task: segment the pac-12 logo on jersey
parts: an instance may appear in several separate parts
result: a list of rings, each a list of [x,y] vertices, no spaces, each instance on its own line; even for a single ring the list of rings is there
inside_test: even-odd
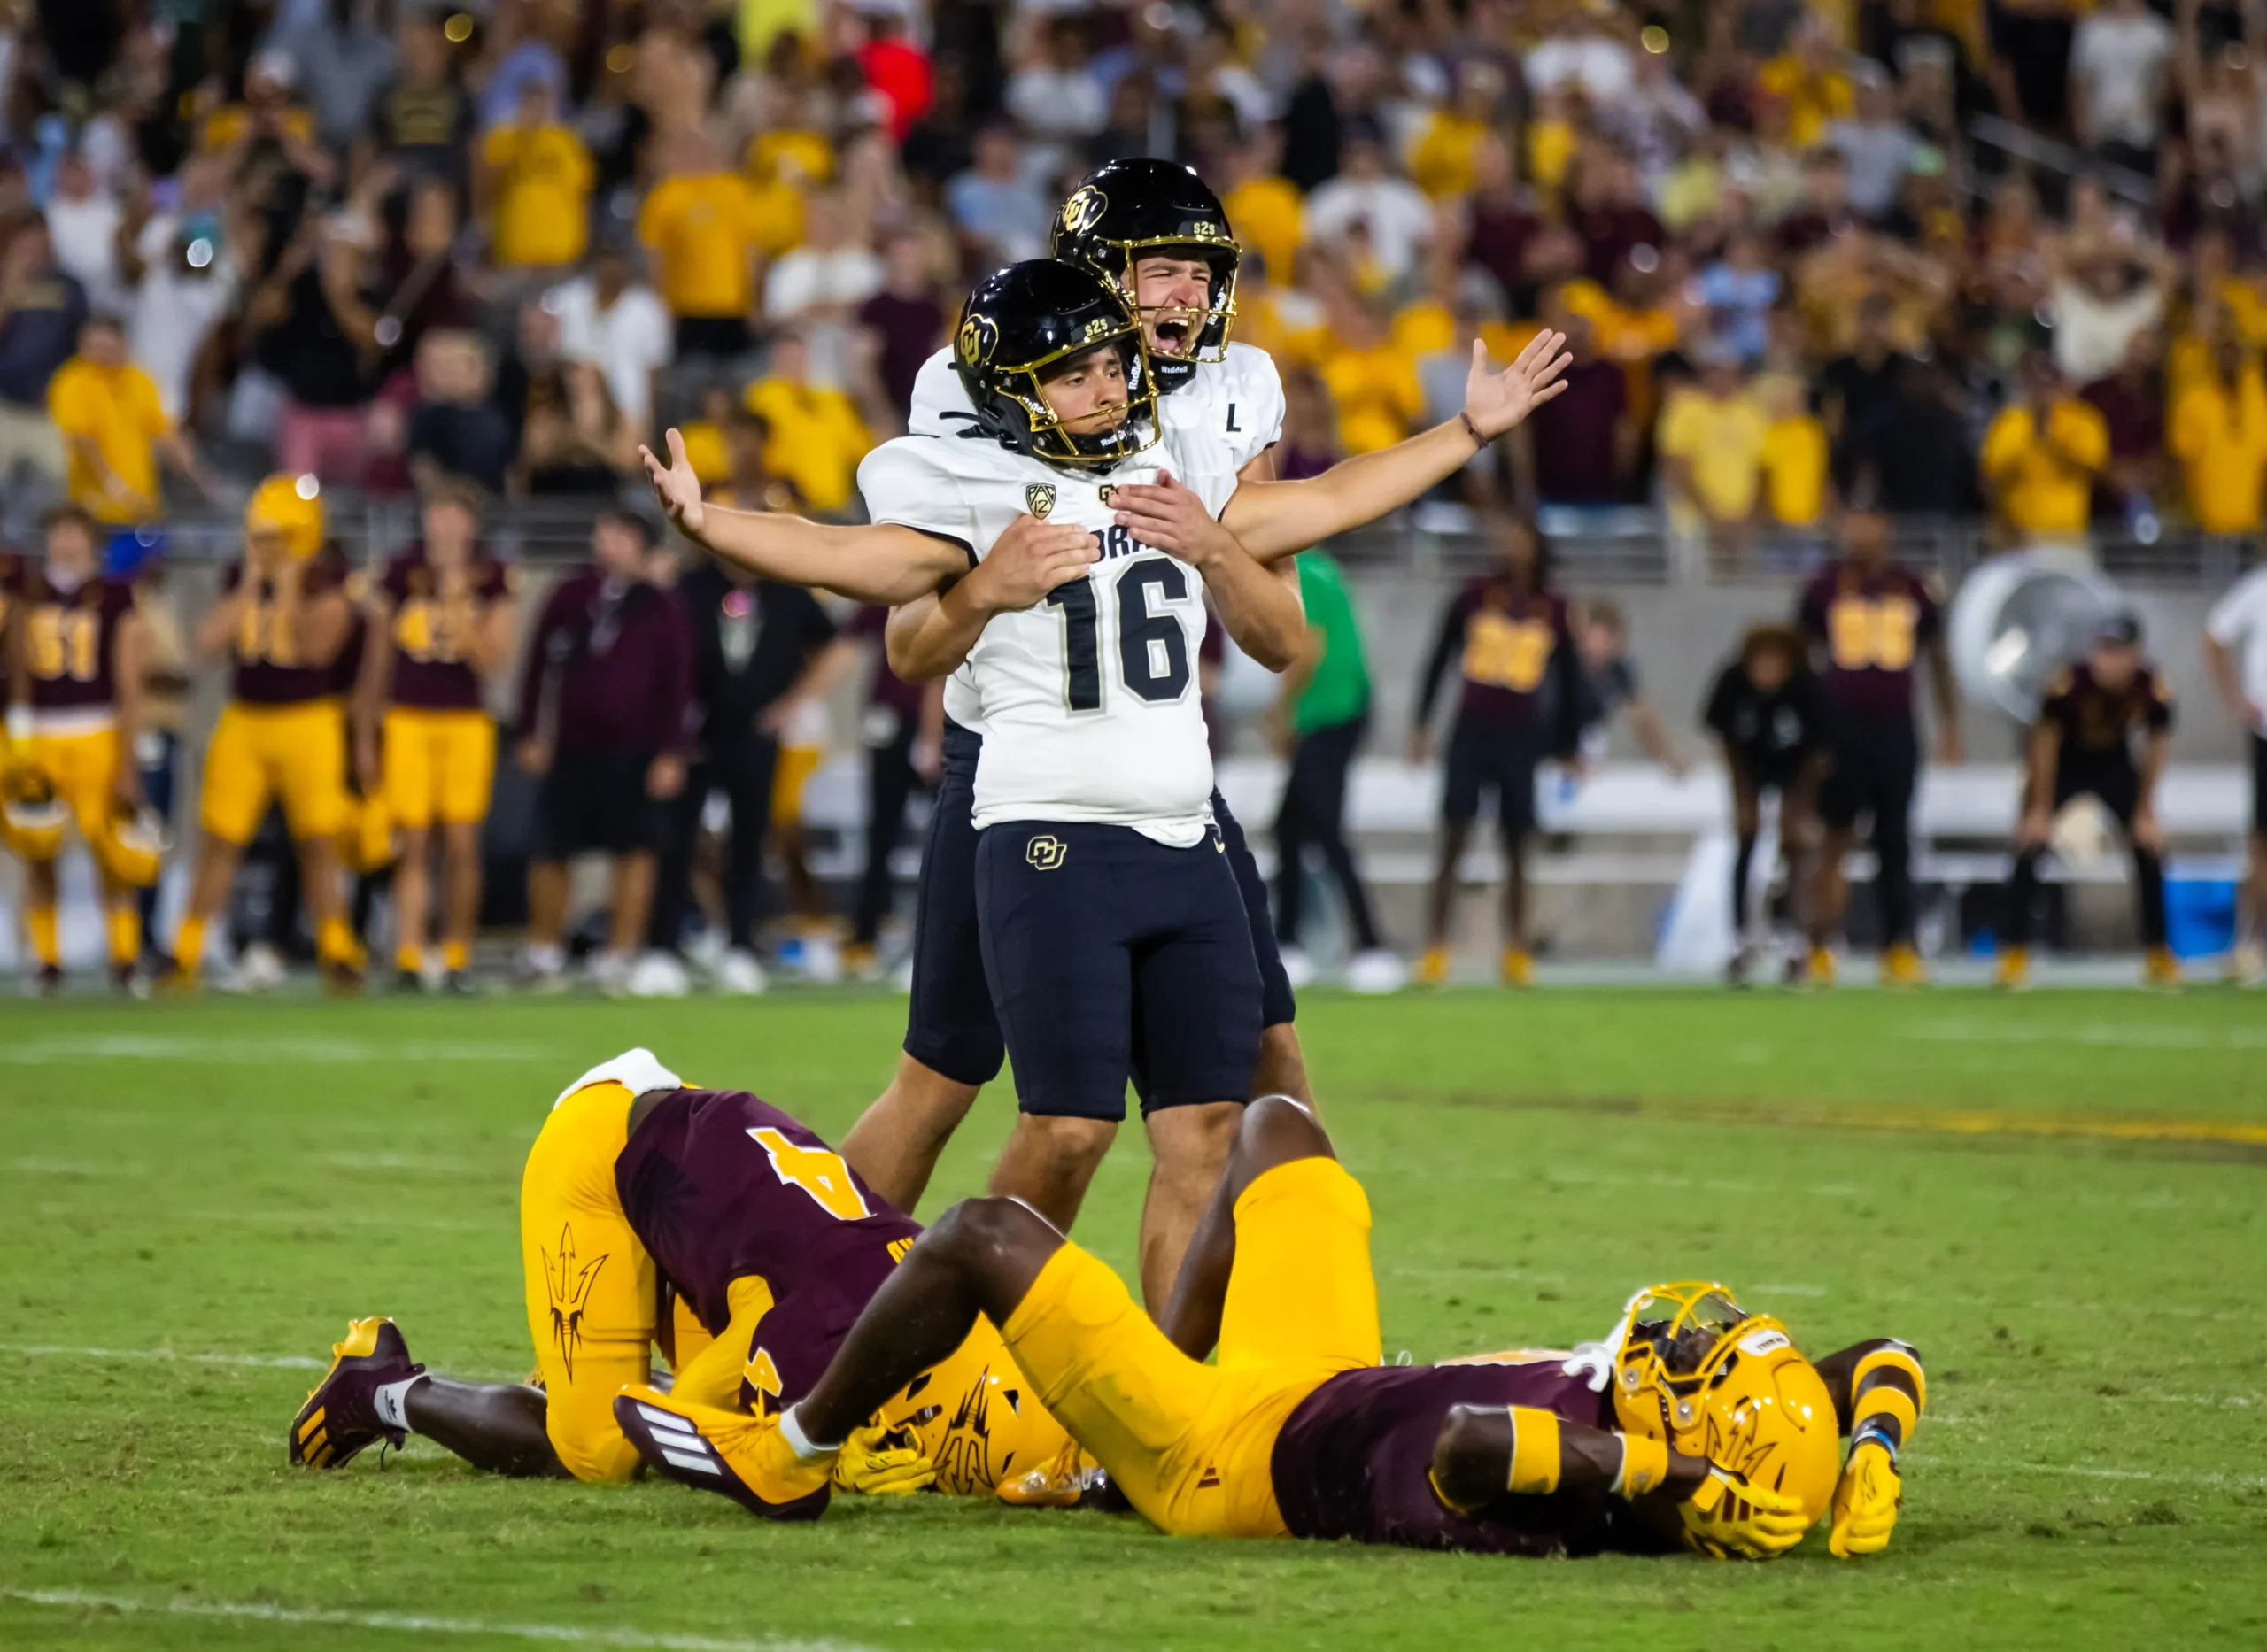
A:
[[[1037,870],[1048,872],[1056,869],[1064,863],[1067,854],[1067,844],[1052,834],[1040,834],[1031,838],[1026,844],[1025,857],[1028,863]]]
[[[1032,483],[1026,485],[1026,504],[1030,513],[1038,518],[1046,518],[1050,513],[1056,498],[1056,487],[1051,483]]]

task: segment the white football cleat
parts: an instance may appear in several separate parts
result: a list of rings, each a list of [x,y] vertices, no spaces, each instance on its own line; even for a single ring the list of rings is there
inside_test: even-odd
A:
[[[832,937],[813,933],[803,938],[800,951],[801,971],[807,979],[816,984],[830,985],[839,984],[844,976],[841,949]]]
[[[1294,945],[1281,946],[1280,954],[1288,985],[1296,992],[1304,990],[1313,983],[1316,973],[1314,966],[1304,949]]]
[[[2259,941],[2239,944],[2227,954],[2226,978],[2233,984],[2240,985],[2255,984],[2267,976],[2267,950]]]
[[[633,998],[679,998],[686,995],[691,985],[685,964],[670,953],[656,950],[645,953],[629,968],[623,989]]]
[[[736,948],[724,953],[716,962],[712,973],[716,988],[720,993],[740,996],[758,995],[767,991],[768,982],[765,972],[754,953]]]
[[[1346,974],[1346,986],[1353,992],[1368,995],[1383,995],[1398,992],[1408,983],[1408,968],[1397,954],[1382,947],[1364,950],[1350,959]]]
[[[619,996],[626,992],[634,961],[631,955],[606,950],[592,955],[585,969],[588,979],[601,993],[610,996]]]

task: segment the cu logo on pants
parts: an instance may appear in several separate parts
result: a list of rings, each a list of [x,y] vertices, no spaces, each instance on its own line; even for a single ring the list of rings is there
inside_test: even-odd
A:
[[[1049,872],[1057,868],[1064,863],[1067,852],[1067,845],[1061,839],[1050,834],[1040,834],[1028,840],[1025,852],[1026,862],[1040,872]]]

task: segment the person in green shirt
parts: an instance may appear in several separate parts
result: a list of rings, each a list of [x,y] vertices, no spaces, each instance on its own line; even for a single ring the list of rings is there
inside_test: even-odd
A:
[[[1346,980],[1356,992],[1393,992],[1404,983],[1406,969],[1379,938],[1368,897],[1342,829],[1349,769],[1366,730],[1372,689],[1354,607],[1340,567],[1326,552],[1311,549],[1298,555],[1296,564],[1308,627],[1301,652],[1282,675],[1281,691],[1266,719],[1272,741],[1291,763],[1277,820],[1276,925],[1284,963],[1296,986],[1314,973],[1298,942],[1304,915],[1304,851],[1316,848],[1342,892],[1355,950]]]

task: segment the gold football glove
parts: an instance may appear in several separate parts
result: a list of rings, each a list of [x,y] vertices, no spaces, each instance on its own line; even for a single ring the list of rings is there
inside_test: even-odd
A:
[[[1018,1507],[1068,1508],[1076,1506],[1086,1492],[1095,1487],[1104,1477],[1098,1464],[1073,1440],[1068,1440],[1050,1461],[1022,1475],[1001,1480],[994,1494],[1002,1501]]]
[[[1678,1505],[1686,1547],[1718,1560],[1736,1556],[1757,1560],[1772,1558],[1798,1544],[1809,1525],[1799,1498],[1751,1484],[1729,1470],[1711,1464],[1706,1477],[1693,1494]]]
[[[870,1496],[909,1495],[932,1486],[936,1477],[934,1463],[917,1448],[894,1443],[901,1437],[880,1427],[854,1431],[843,1445],[834,1468],[833,1485],[840,1490]]]
[[[1836,1557],[1847,1558],[1877,1552],[1888,1546],[1901,1501],[1901,1484],[1894,1456],[1882,1440],[1869,1437],[1853,1447],[1844,1467],[1832,1501],[1830,1550]]]

